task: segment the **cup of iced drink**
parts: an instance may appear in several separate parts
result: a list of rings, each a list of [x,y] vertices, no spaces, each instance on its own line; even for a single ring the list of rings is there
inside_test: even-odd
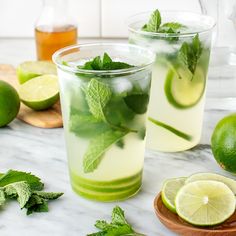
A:
[[[135,15],[128,20],[129,34],[129,40],[130,44],[139,45],[150,49],[155,52],[156,56],[155,62],[153,66],[151,95],[148,112],[147,133],[147,148],[154,151],[160,151],[173,152],[186,150],[191,148],[199,143],[201,136],[207,78],[212,36],[212,30],[215,24],[214,19],[208,16],[195,13],[181,12],[161,12],[157,11]]]
[[[146,117],[151,81],[151,67],[155,59],[155,54],[149,50],[136,45],[104,43],[71,46],[60,50],[54,54],[53,59],[57,66],[60,88],[60,93],[68,160],[71,184],[74,191],[83,197],[99,201],[112,201],[125,199],[130,197],[137,193],[141,187],[145,142],[145,133]]]

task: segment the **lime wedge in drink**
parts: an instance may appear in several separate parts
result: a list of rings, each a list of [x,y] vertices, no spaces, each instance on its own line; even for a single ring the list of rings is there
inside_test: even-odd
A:
[[[207,180],[201,180],[199,181],[192,182],[183,186],[178,192],[175,199],[175,203],[177,214],[183,219],[189,223],[199,226],[210,226],[219,224],[223,222],[227,219],[234,213],[235,209],[235,205],[236,201],[233,193],[228,186],[223,183],[217,181]]]
[[[176,195],[180,188],[184,185],[186,179],[185,177],[181,177],[179,178],[167,179],[164,183],[162,188],[161,195],[162,200],[165,206],[170,210],[175,213],[176,213],[175,204],[175,199]]]
[[[59,97],[59,91],[58,80],[56,75],[42,75],[44,76],[39,76],[33,79],[26,82],[20,86],[19,93],[21,101],[26,105],[31,108],[35,110],[42,110],[50,108],[53,105],[58,101]]]
[[[232,179],[218,174],[212,173],[197,173],[192,175],[186,179],[185,183],[188,183],[200,180],[212,180],[221,182],[227,185],[236,196],[236,181]]]
[[[184,109],[189,108],[197,104],[203,95],[204,94],[205,84],[205,76],[203,70],[199,67],[196,68],[194,75],[187,69],[181,68],[181,67],[177,69],[172,68],[168,71],[165,83],[165,87],[164,88],[166,96],[170,104],[179,109]]]
[[[21,64],[17,67],[17,74],[20,85],[31,79],[38,76],[46,74],[51,74],[56,75],[56,67],[52,62],[46,61],[28,61]]]

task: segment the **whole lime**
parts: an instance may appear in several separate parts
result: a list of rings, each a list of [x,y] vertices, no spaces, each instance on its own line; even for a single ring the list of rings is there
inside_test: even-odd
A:
[[[211,138],[211,145],[213,154],[216,160],[222,168],[230,172],[236,173],[236,113],[229,115],[219,121],[215,128]]]
[[[1,80],[0,81],[0,127],[2,127],[10,123],[17,115],[19,111],[20,105],[20,99],[16,90],[9,84],[8,83]]]

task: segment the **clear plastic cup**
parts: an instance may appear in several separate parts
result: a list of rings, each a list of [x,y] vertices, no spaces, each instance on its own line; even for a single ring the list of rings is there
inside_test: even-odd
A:
[[[71,184],[75,192],[84,197],[99,201],[112,201],[125,199],[137,193],[141,186],[145,144],[144,138],[145,134],[146,112],[149,99],[149,95],[151,80],[151,66],[155,59],[155,54],[147,49],[138,46],[126,44],[100,43],[79,45],[64,48],[58,51],[54,54],[53,59],[57,66],[60,86],[60,94],[63,117],[68,160]],[[86,62],[97,56],[102,56],[104,52],[108,53],[113,60],[124,62],[135,66],[127,69],[113,70],[87,70],[79,69],[77,65],[82,65]]]

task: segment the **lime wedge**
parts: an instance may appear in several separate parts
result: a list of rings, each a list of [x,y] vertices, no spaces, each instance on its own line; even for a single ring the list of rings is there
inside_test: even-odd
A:
[[[178,192],[176,196],[175,203],[177,214],[183,219],[189,223],[199,226],[211,226],[219,224],[223,222],[227,219],[234,213],[235,209],[235,205],[236,201],[233,193],[228,186],[223,183],[216,181],[208,180],[206,181],[202,180],[189,183],[183,186]]]
[[[58,101],[59,97],[59,89],[57,76],[53,75],[42,75],[44,76],[39,76],[33,79],[26,82],[20,86],[19,93],[22,102],[29,107],[35,110],[42,110],[50,108],[53,105]]]
[[[218,174],[212,173],[197,173],[192,175],[186,179],[185,183],[188,183],[201,180],[212,180],[221,182],[227,185],[236,196],[236,181],[232,179]]]
[[[179,109],[184,109],[189,108],[197,104],[203,95],[204,94],[205,86],[205,76],[203,70],[199,67],[197,67],[195,71],[194,76],[188,69],[178,68],[176,71],[173,67],[168,71],[165,83],[165,88],[164,88],[166,96],[170,104]]]
[[[176,213],[175,204],[175,199],[176,195],[180,188],[184,185],[186,179],[185,177],[182,177],[178,178],[168,179],[164,182],[161,193],[162,200],[165,206],[170,210],[175,213]]]
[[[21,64],[17,67],[17,74],[20,85],[31,79],[38,76],[46,74],[51,74],[56,75],[56,67],[52,62],[44,61],[28,61]]]

